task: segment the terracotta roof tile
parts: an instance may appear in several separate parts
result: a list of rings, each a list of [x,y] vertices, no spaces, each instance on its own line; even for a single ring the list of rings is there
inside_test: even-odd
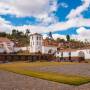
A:
[[[8,38],[0,37],[0,42],[11,42]]]
[[[77,49],[73,49],[69,48],[67,49],[62,49],[59,51],[66,52],[77,51]]]
[[[54,41],[45,39],[43,41],[43,46],[48,46],[48,47],[50,46],[55,47],[53,46],[58,47],[58,43]]]

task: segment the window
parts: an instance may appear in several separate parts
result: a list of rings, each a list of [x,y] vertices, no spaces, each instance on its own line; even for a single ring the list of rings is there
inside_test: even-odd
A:
[[[52,49],[49,49],[48,54],[51,54],[52,53]]]
[[[90,55],[90,50],[89,53]]]
[[[78,53],[79,57],[85,57],[85,53],[82,51],[81,51]]]
[[[30,43],[31,45],[32,47],[32,42]]]
[[[41,37],[39,37],[39,40],[41,40]]]
[[[13,48],[12,47],[8,47],[9,50],[13,50]]]
[[[59,54],[59,51],[57,51],[57,54]]]
[[[0,48],[4,47],[3,46],[3,44],[0,44]]]
[[[63,52],[61,52],[61,56],[63,59]]]
[[[32,35],[32,39],[33,41],[33,37]]]
[[[38,41],[38,36],[37,39]]]
[[[71,52],[69,52],[68,55],[71,56]]]

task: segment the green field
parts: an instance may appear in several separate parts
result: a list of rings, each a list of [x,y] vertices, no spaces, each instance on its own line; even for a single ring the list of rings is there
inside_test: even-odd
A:
[[[66,62],[68,63],[62,62],[64,63],[58,62],[33,62],[29,63],[23,62],[13,62],[15,63],[0,64],[0,69],[3,70],[15,73],[29,76],[38,78],[52,81],[66,84],[75,85],[79,85],[83,84],[88,83],[90,82],[90,77],[87,77],[75,75],[71,75],[60,73],[50,72],[46,72],[42,71],[44,72],[31,70],[29,69],[24,69],[27,68],[41,67],[52,66],[58,66],[63,65],[80,64],[78,63],[74,63]]]

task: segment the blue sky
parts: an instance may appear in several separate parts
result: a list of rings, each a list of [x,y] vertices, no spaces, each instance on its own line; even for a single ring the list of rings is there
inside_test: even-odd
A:
[[[84,35],[84,38],[83,39],[87,38],[90,39],[88,34],[88,38],[87,36],[87,32],[90,32],[90,0],[35,0],[35,2],[32,1],[34,0],[0,0],[0,22],[2,26],[0,26],[1,31],[12,32],[10,31],[14,28],[24,31],[28,28],[32,32],[45,33],[49,33],[47,32],[52,31],[54,35],[58,36],[57,35],[57,34],[61,36],[67,35],[68,34],[72,36],[73,37],[81,37],[81,39]]]

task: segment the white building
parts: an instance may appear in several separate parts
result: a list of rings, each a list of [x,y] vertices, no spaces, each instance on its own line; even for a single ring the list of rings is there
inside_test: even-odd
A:
[[[52,40],[48,39],[43,39],[43,36],[41,34],[35,33],[33,34],[31,34],[30,37],[30,45],[29,49],[30,53],[36,53],[40,52],[44,54],[50,54],[48,53],[52,54],[55,53],[56,57],[62,57],[62,53],[63,53],[63,57],[69,57],[70,53],[71,55],[71,57],[79,57],[80,55],[84,55],[85,60],[86,59],[90,59],[90,48],[86,49],[67,49],[61,50],[57,52],[57,49],[59,45],[60,44]]]
[[[9,53],[14,52],[14,43],[7,38],[0,37],[0,53],[7,52],[5,53]]]
[[[14,52],[22,51],[26,51],[27,49],[27,47],[21,47],[15,46],[14,48]]]
[[[90,59],[90,48],[84,49],[85,48],[81,49],[71,49],[61,50],[58,52],[56,54],[57,57],[62,57],[62,53],[63,53],[63,57],[69,57],[69,53],[70,54],[72,55],[70,56],[75,58],[80,57],[80,56],[85,58],[86,59]]]
[[[42,52],[42,42],[43,38],[42,40],[42,35],[37,33],[33,34],[31,34],[30,37],[30,52],[33,53],[40,52],[38,51]]]
[[[57,45],[58,47],[57,43],[56,43],[52,41],[44,40],[42,35],[37,33],[33,33],[35,34],[31,34],[30,37],[30,45],[29,49],[31,53],[36,53],[40,52],[45,54],[49,53],[53,53],[57,51]]]
[[[58,43],[56,43],[56,42],[51,40],[45,39],[44,41],[43,39],[42,52],[43,53],[52,53],[52,54],[56,52],[58,47]]]

